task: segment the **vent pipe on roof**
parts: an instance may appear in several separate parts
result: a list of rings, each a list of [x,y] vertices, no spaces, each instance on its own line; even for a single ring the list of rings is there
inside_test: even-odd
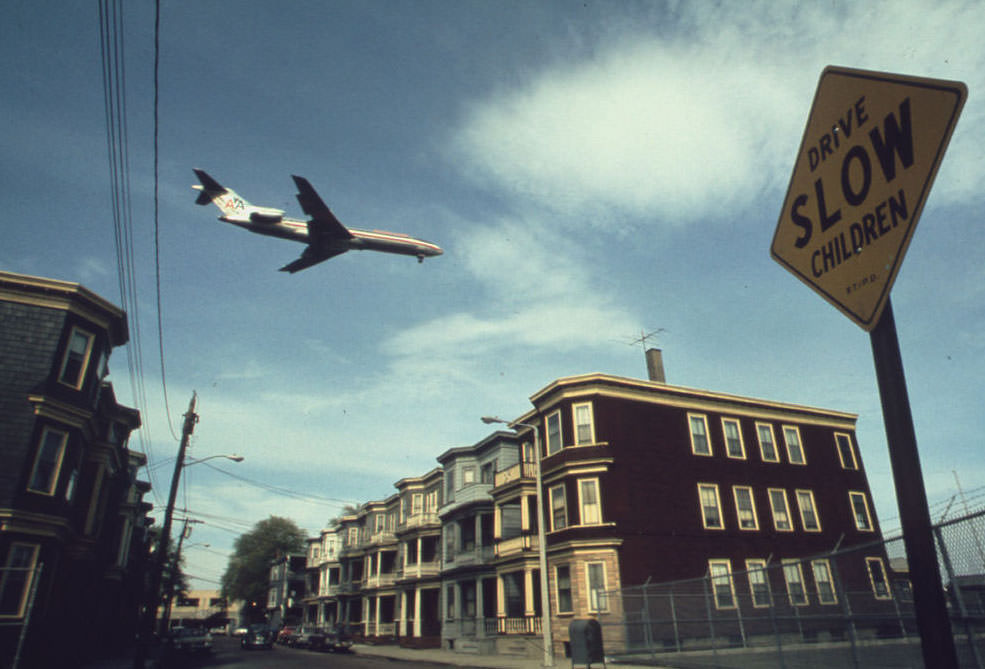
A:
[[[666,383],[666,379],[662,357],[662,353],[661,349],[651,348],[645,351],[649,380],[655,382],[662,383]]]

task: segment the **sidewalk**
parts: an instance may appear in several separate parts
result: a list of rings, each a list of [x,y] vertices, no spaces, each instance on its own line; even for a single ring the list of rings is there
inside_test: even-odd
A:
[[[542,659],[531,659],[523,657],[506,655],[481,655],[441,649],[409,649],[387,645],[367,645],[357,644],[352,647],[352,651],[359,655],[384,657],[398,661],[412,661],[437,663],[479,669],[539,669],[544,666]],[[554,669],[568,669],[572,667],[571,658],[555,657]],[[653,665],[645,666],[620,663],[616,665],[610,661],[609,666],[617,666],[621,669],[654,669]],[[594,663],[593,667],[601,668],[601,663]]]

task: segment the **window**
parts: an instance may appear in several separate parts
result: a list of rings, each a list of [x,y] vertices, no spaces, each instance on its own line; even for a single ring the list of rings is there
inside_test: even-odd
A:
[[[793,531],[786,491],[782,489],[769,489],[768,491],[773,519],[774,529],[778,531],[788,532]]]
[[[837,599],[830,567],[828,560],[822,559],[818,559],[811,562],[813,575],[817,590],[819,603],[824,604],[833,604],[837,603]]]
[[[547,416],[545,420],[546,424],[547,455],[551,455],[561,450],[562,446],[561,417],[560,409]]]
[[[708,437],[708,429],[706,416],[698,414],[688,414],[688,418],[690,429],[692,452],[696,455],[712,456],[711,446]]]
[[[595,443],[592,404],[590,403],[573,405],[573,410],[575,430],[575,444],[582,445]]]
[[[875,599],[891,599],[892,597],[888,585],[888,581],[883,560],[877,557],[866,558],[866,565]]]
[[[701,509],[703,525],[705,529],[724,529],[724,524],[721,509],[718,485],[714,484],[698,484],[699,498]]]
[[[470,467],[463,467],[462,484],[463,486],[475,483],[475,468],[470,466]]]
[[[800,562],[786,560],[782,562],[784,577],[786,582],[788,598],[791,605],[796,606],[803,606],[809,604],[804,586],[802,567]]]
[[[750,559],[745,561],[753,606],[757,608],[769,607],[771,598],[767,580],[766,561],[762,559]]]
[[[731,566],[729,560],[715,560],[709,560],[709,575],[711,579],[716,609],[731,609],[736,607],[735,599],[734,586],[731,574]]]
[[[803,528],[806,532],[821,532],[821,527],[817,512],[813,492],[808,490],[798,490],[795,492]]]
[[[522,453],[521,452],[522,461],[526,463],[532,463],[536,461],[533,445],[529,442],[524,442],[521,447]]]
[[[42,432],[40,443],[30,479],[28,489],[32,491],[50,495],[54,494],[68,436],[66,432],[45,427]]]
[[[789,462],[792,464],[805,465],[806,461],[800,437],[799,428],[792,426],[783,426],[783,433]]]
[[[756,427],[762,461],[767,462],[779,462],[779,455],[775,443],[773,428],[771,424],[763,423],[757,423]]]
[[[727,456],[731,458],[745,459],[745,453],[744,444],[741,433],[739,420],[730,418],[723,418],[722,422],[725,439]]]
[[[480,482],[484,484],[490,484],[494,483],[494,476],[496,469],[496,460],[483,464],[480,469]]]
[[[752,488],[745,486],[733,486],[733,492],[735,503],[738,522],[740,530],[759,530],[758,522]]]
[[[414,493],[411,497],[411,515],[417,515],[422,512],[423,494],[419,493]]]
[[[446,619],[451,620],[455,619],[455,585],[449,584],[446,590]]]
[[[873,531],[873,525],[866,496],[864,492],[859,492],[849,491],[850,501],[857,529],[861,531]]]
[[[433,513],[437,510],[438,504],[438,497],[439,489],[433,489],[425,494],[424,505],[424,513]]]
[[[557,612],[561,614],[573,612],[573,604],[570,571],[570,567],[566,565],[564,566],[557,566],[555,569],[556,597],[557,601]]]
[[[842,433],[836,433],[834,434],[837,449],[842,468],[854,470],[858,469],[858,465],[852,444],[851,435]]]
[[[375,515],[375,525],[374,534],[380,534],[384,532],[385,528],[386,518],[384,514],[380,513]]]
[[[446,489],[445,494],[446,500],[450,501],[454,500],[454,486],[455,482],[454,469],[449,467],[444,473]]]
[[[580,513],[580,521],[582,525],[592,525],[601,523],[601,517],[598,486],[598,479],[583,479],[578,481]]]
[[[0,573],[0,618],[12,617],[17,618],[23,616],[25,607],[32,582],[39,546],[30,544],[14,543],[10,545],[4,568]]]
[[[82,386],[89,359],[91,354],[94,335],[88,333],[77,328],[73,328],[70,337],[59,375],[59,382],[80,390]]]
[[[607,611],[607,601],[605,571],[604,563],[598,562],[586,564],[586,569],[589,597],[589,612],[600,612]]]
[[[556,531],[565,528],[567,524],[566,499],[566,493],[564,483],[550,488],[550,497],[552,530]]]

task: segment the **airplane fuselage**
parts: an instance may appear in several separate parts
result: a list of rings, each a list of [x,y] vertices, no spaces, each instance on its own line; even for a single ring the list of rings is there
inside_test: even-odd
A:
[[[348,228],[351,238],[335,242],[342,248],[349,250],[371,250],[412,256],[420,258],[438,256],[444,252],[436,244],[401,233],[378,230],[366,230],[355,228]],[[307,222],[299,219],[283,218],[279,221],[261,222],[230,216],[220,216],[219,220],[233,224],[256,233],[309,244],[311,241]]]

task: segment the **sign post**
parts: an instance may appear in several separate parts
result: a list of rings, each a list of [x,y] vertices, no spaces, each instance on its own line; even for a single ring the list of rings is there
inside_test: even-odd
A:
[[[957,668],[957,657],[941,580],[890,297],[890,292],[967,95],[964,83],[828,66],[822,73],[771,248],[771,256],[870,334],[897,500],[901,519],[925,666]]]

